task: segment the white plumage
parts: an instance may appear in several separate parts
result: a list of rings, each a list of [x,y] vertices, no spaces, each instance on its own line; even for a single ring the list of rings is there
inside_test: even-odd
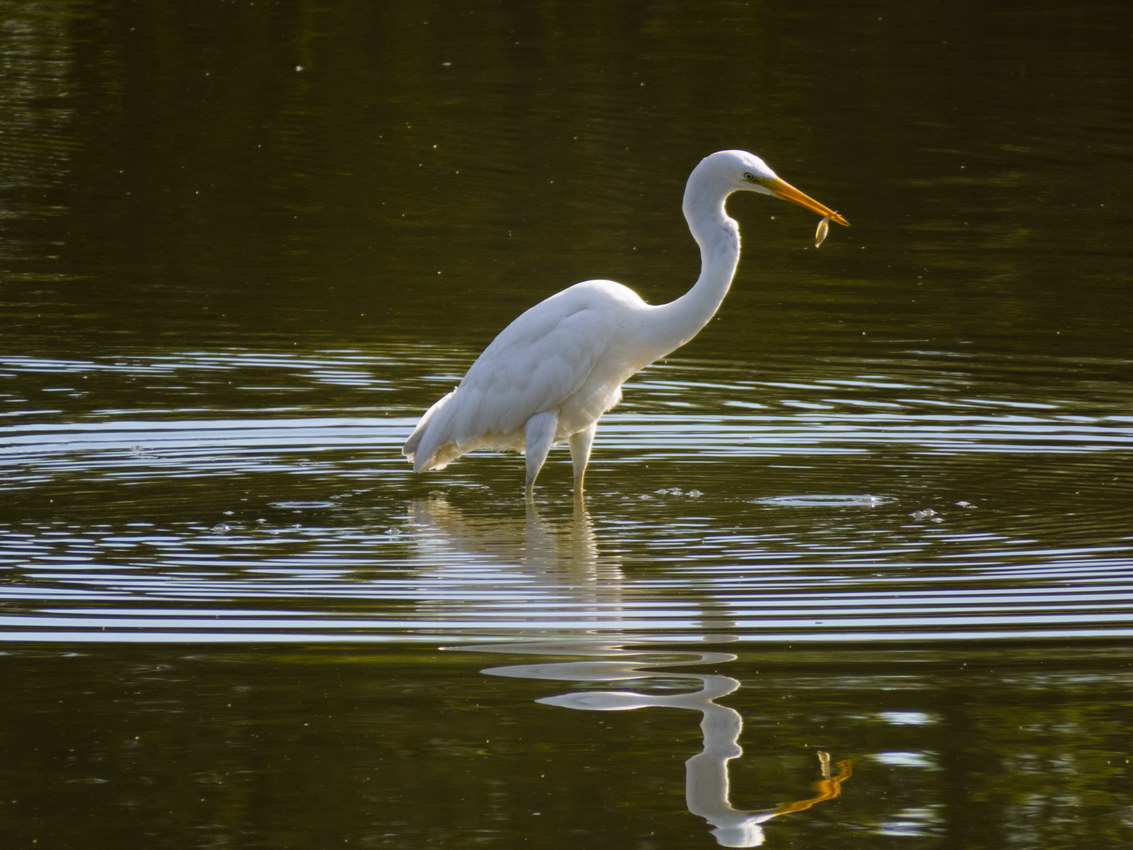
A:
[[[847,220],[778,178],[761,159],[743,151],[721,151],[704,158],[693,171],[686,186],[683,209],[693,236],[701,248],[701,277],[687,293],[669,304],[649,305],[629,288],[607,279],[578,283],[533,306],[508,325],[477,358],[457,388],[439,400],[424,414],[402,449],[418,472],[442,469],[465,453],[478,449],[525,451],[526,457],[526,488],[529,495],[549,451],[558,441],[569,440],[574,470],[575,492],[580,495],[597,420],[620,400],[622,384],[635,373],[690,340],[715,315],[734,277],[740,251],[738,226],[726,213],[724,204],[731,192],[747,190],[779,196],[845,225]]]

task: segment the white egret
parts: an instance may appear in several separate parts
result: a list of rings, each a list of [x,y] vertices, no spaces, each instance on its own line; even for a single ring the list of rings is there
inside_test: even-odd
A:
[[[690,290],[669,304],[650,305],[626,286],[609,280],[584,281],[557,293],[522,313],[489,344],[453,391],[441,398],[423,415],[402,450],[417,472],[441,469],[467,452],[479,449],[524,451],[526,458],[526,491],[529,496],[550,449],[561,440],[569,441],[576,494],[580,494],[598,419],[620,401],[622,384],[635,373],[690,341],[717,312],[734,278],[741,253],[738,223],[727,215],[724,203],[734,191],[752,191],[788,200],[844,226],[849,224],[842,216],[780,179],[760,158],[743,150],[714,152],[699,163],[688,178],[683,200],[683,213],[701,252],[701,274]]]

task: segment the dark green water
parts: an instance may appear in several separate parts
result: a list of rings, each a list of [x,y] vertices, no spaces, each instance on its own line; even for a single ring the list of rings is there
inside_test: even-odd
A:
[[[1133,720],[1133,277],[1130,273],[1133,65],[1125,4],[657,4],[142,3],[9,2],[0,9],[0,678],[0,842],[6,847],[635,847],[1123,848],[1133,846],[1129,728]],[[470,456],[439,474],[414,477],[398,450],[422,410],[450,388],[493,335],[524,308],[579,279],[613,277],[657,303],[678,296],[695,279],[698,256],[678,210],[685,177],[704,154],[744,147],[854,223],[813,249],[814,216],[763,197],[733,198],[746,253],[722,312],[691,345],[636,377],[598,431],[584,507],[573,505],[565,449],[555,450],[527,507],[518,457]]]

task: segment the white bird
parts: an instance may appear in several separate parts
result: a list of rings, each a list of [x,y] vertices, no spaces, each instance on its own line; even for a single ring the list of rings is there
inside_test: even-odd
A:
[[[561,440],[569,441],[576,494],[580,496],[598,419],[620,401],[622,384],[635,373],[690,341],[717,312],[734,278],[741,253],[738,223],[727,215],[724,203],[734,191],[750,191],[780,197],[846,226],[845,218],[782,180],[760,158],[742,150],[714,152],[699,163],[688,178],[683,200],[683,213],[701,252],[701,274],[690,290],[672,302],[651,306],[628,287],[610,280],[589,280],[572,286],[533,306],[508,325],[479,356],[456,388],[432,405],[420,420],[402,450],[417,472],[439,470],[466,453],[478,449],[523,451],[526,456],[526,492],[529,496],[550,449]]]

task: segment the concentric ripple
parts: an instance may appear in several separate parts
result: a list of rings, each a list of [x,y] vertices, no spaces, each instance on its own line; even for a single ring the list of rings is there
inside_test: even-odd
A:
[[[292,357],[236,351],[105,361],[10,357],[2,363],[8,413],[0,426],[0,462],[5,502],[0,517],[0,639],[31,641],[233,642],[426,641],[454,643],[556,636],[728,633],[750,642],[879,642],[1127,638],[1133,634],[1133,532],[1129,524],[1133,394],[1124,381],[1128,363],[967,363],[932,354],[908,359],[823,361],[820,375],[771,363],[772,381],[723,364],[676,361],[643,373],[601,428],[585,508],[570,499],[564,458],[554,454],[533,505],[519,497],[520,463],[515,457],[469,457],[439,475],[416,479],[398,452],[423,402],[448,385],[464,354],[329,352]],[[168,405],[139,404],[135,383],[141,379]],[[1047,386],[1040,403],[1027,388],[1038,372]]]

